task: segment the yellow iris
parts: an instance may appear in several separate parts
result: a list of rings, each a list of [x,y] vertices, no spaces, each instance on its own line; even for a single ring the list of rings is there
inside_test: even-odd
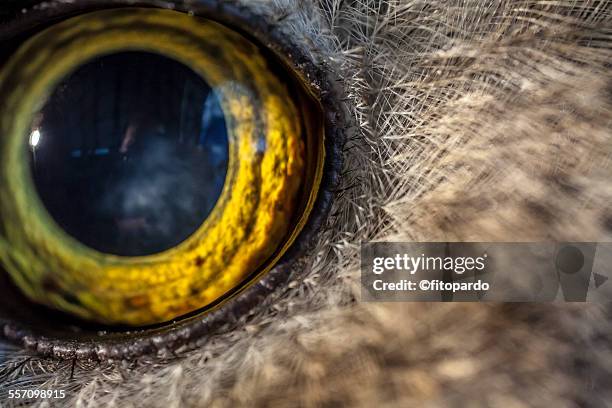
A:
[[[321,175],[322,159],[322,134],[303,128],[300,111],[282,81],[272,73],[258,47],[241,35],[219,24],[173,11],[149,9],[120,9],[92,13],[70,19],[49,28],[27,41],[10,60],[0,73],[0,92],[3,102],[0,119],[0,261],[18,287],[33,301],[92,320],[109,324],[145,325],[159,323],[220,302],[226,295],[269,270],[297,236],[312,207]],[[228,130],[229,162],[225,184],[218,202],[202,226],[188,239],[176,247],[157,254],[139,257],[122,257],[98,252],[82,244],[63,231],[49,215],[34,188],[27,158],[27,138],[35,116],[59,82],[84,63],[94,58],[124,51],[141,51],[161,54],[188,66],[209,84],[220,100]]]

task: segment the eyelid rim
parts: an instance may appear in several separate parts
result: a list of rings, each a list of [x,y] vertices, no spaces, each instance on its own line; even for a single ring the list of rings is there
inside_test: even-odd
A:
[[[192,12],[196,15],[216,21],[242,34],[273,54],[304,86],[322,106],[325,132],[325,160],[319,192],[309,219],[293,244],[276,265],[261,279],[230,299],[220,308],[209,312],[202,316],[197,315],[158,329],[133,330],[129,333],[115,333],[111,335],[102,335],[94,341],[82,341],[46,337],[16,322],[0,321],[0,335],[39,355],[60,359],[99,360],[130,360],[146,354],[152,354],[162,350],[175,350],[182,345],[211,333],[228,322],[237,320],[236,316],[247,315],[258,306],[263,306],[271,294],[305,270],[307,255],[317,243],[316,236],[327,218],[341,175],[344,141],[355,128],[348,101],[341,81],[328,62],[317,62],[303,49],[284,33],[277,29],[277,25],[254,13],[246,7],[232,3],[205,0],[195,5],[176,4],[175,11]],[[22,31],[44,19],[57,20],[104,8],[155,6],[160,4],[157,0],[133,2],[127,0],[103,1],[94,0],[84,3],[68,4],[49,10],[39,10],[21,20]],[[0,30],[0,41],[7,38],[7,30]],[[14,24],[11,30],[16,31]]]

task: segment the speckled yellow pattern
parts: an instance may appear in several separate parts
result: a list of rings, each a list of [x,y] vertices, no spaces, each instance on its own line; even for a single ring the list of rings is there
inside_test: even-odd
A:
[[[294,229],[298,194],[304,181],[305,167],[305,149],[298,111],[282,82],[271,72],[257,47],[240,35],[216,23],[168,10],[140,9],[124,9],[97,12],[70,19],[46,30],[26,42],[12,58],[0,74],[0,94],[3,102],[0,113],[0,261],[20,289],[32,300],[84,318],[110,324],[146,325],[167,321],[215,302],[255,272],[263,273],[283,251],[298,232]],[[155,52],[182,62],[204,78],[217,94],[224,110],[229,135],[230,155],[226,183],[216,206],[199,230],[179,246],[155,255],[132,258],[103,254],[85,246],[69,236],[52,220],[35,192],[27,160],[27,139],[34,114],[39,111],[49,94],[64,77],[86,61],[107,54],[132,50]]]

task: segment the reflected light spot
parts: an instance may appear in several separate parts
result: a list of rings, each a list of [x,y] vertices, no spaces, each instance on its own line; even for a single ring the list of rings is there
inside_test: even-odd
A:
[[[32,131],[30,135],[30,144],[32,148],[36,148],[40,141],[41,137],[41,132],[38,130],[40,129],[36,129]]]

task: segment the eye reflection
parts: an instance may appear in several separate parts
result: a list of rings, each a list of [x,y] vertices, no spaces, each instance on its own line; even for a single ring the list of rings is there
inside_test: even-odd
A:
[[[127,256],[139,256],[153,254],[175,247],[198,229],[212,210],[223,188],[228,162],[228,140],[225,122],[220,103],[212,90],[199,75],[172,59],[144,52],[125,52],[99,58],[81,67],[56,88],[38,115],[30,133],[31,169],[38,194],[53,219],[70,235],[89,247],[105,253]]]

